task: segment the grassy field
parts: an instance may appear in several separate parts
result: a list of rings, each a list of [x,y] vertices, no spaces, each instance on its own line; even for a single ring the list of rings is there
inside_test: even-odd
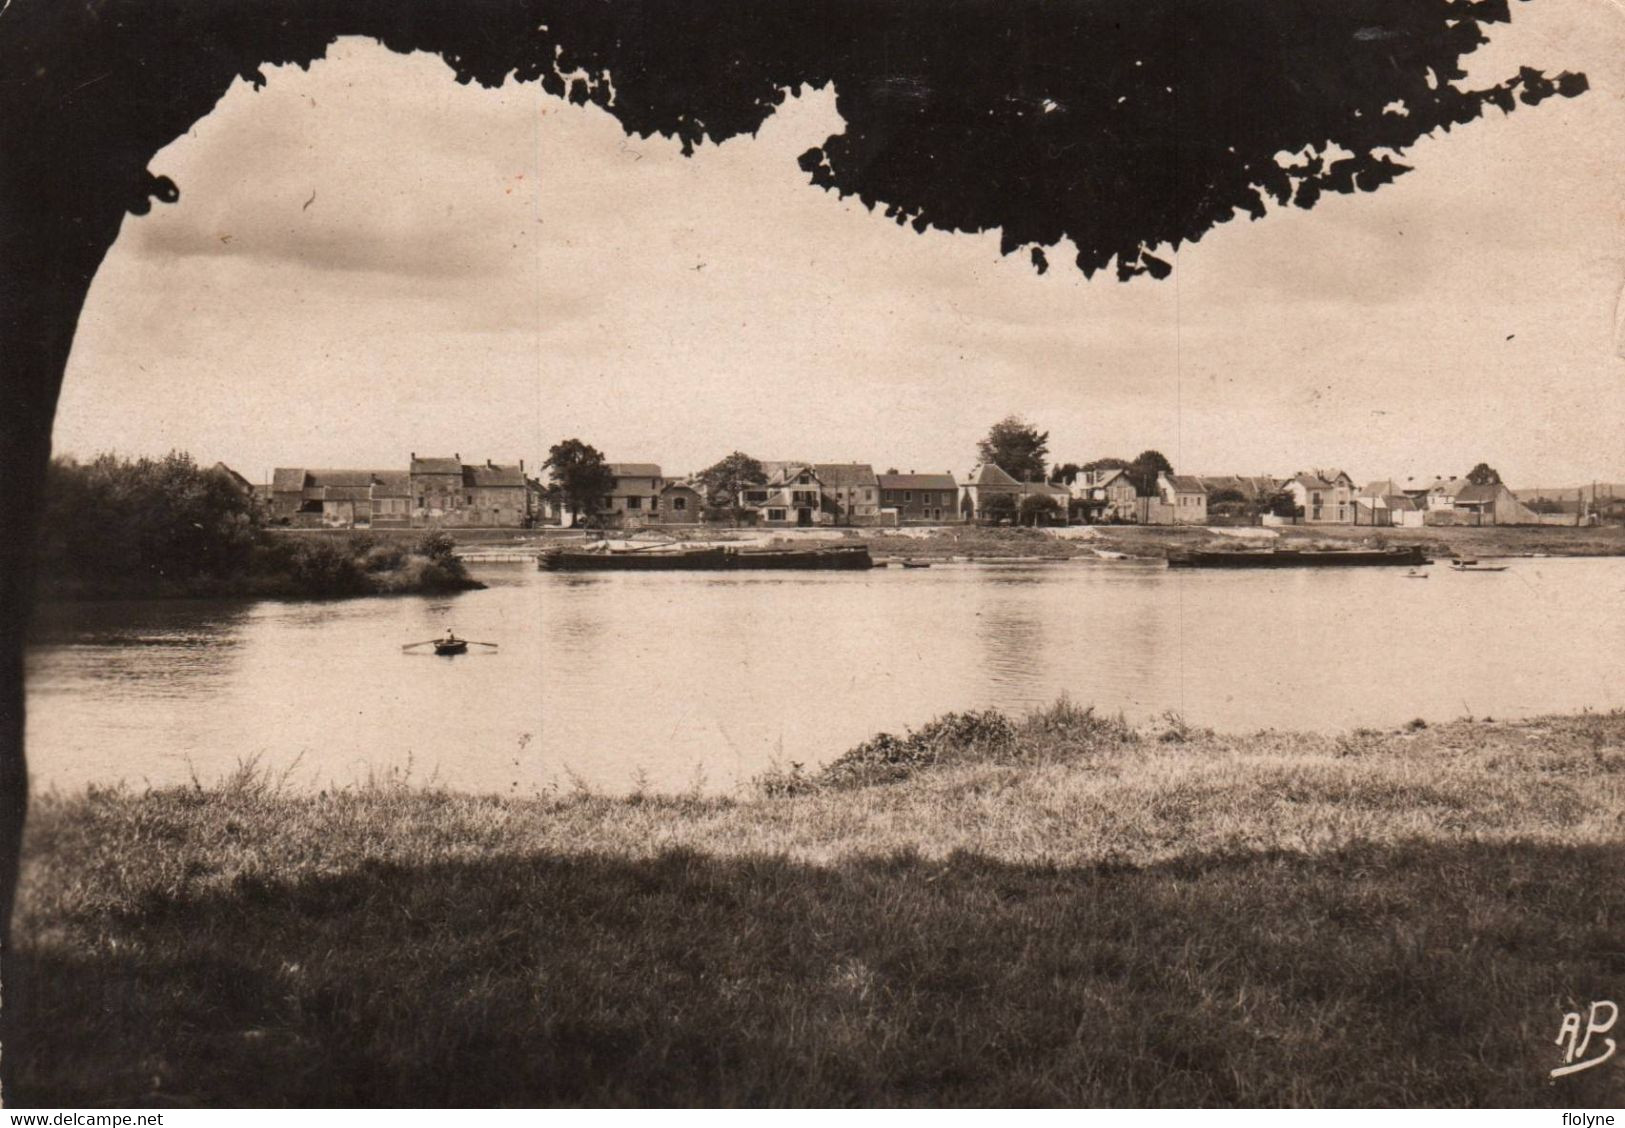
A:
[[[316,795],[288,793],[252,769],[217,785],[151,792],[103,791],[38,801],[29,831],[17,945],[5,968],[7,1104],[994,1104],[1527,1105],[1578,1108],[1625,1104],[1620,1061],[1550,1083],[1562,1013],[1625,992],[1625,713],[1409,726],[1401,731],[1217,736],[1168,719],[1140,731],[1064,703],[1026,718],[968,713],[865,743],[820,772],[778,771],[734,797],[565,794],[530,801],[467,796],[393,783]]]

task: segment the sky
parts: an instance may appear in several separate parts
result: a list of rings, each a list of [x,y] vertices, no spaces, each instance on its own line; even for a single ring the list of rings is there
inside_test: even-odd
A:
[[[82,315],[54,435],[58,452],[156,454],[179,448],[264,482],[274,466],[401,468],[412,452],[537,465],[553,442],[579,436],[616,461],[659,462],[670,475],[701,469],[736,448],[762,459],[871,462],[879,469],[965,472],[990,424],[1015,413],[1047,431],[1056,462],[1162,450],[1180,472],[1263,474],[1340,466],[1358,479],[1459,474],[1486,460],[1515,488],[1625,479],[1625,48],[1625,9],[1607,0],[1535,0],[1470,58],[1469,86],[1503,80],[1520,66],[1587,72],[1590,92],[1486,118],[1410,149],[1411,172],[1382,190],[1231,221],[1177,252],[1171,279],[1082,278],[1063,249],[1041,277],[1022,254],[1000,257],[997,234],[917,233],[808,184],[795,158],[842,127],[830,89],[789,100],[756,135],[701,147],[688,159],[674,142],[628,138],[605,112],[548,98],[537,86],[462,87],[436,57],[396,55],[366,40],[342,40],[308,70],[268,67],[264,90],[237,83],[213,112],[151,162],[180,186],[180,202],[127,218]]]

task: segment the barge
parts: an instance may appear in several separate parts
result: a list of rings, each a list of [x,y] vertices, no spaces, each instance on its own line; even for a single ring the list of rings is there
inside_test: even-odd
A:
[[[1416,567],[1433,563],[1419,546],[1366,550],[1317,550],[1277,549],[1269,551],[1201,551],[1171,552],[1167,559],[1168,567],[1211,568],[1263,568],[1391,566]]]

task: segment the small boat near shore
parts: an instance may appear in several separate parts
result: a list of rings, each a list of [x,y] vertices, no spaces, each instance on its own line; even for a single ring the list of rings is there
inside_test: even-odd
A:
[[[864,570],[875,566],[867,546],[802,549],[740,549],[729,546],[674,547],[664,545],[648,548],[555,549],[538,556],[538,568],[547,571],[667,571],[686,570],[709,571],[759,570]]]
[[[1358,567],[1365,566],[1404,566],[1414,568],[1432,563],[1419,545],[1409,547],[1366,550],[1307,550],[1291,549],[1223,551],[1200,551],[1170,552],[1167,561],[1169,567],[1212,568]]]
[[[1456,572],[1501,572],[1507,570],[1508,565],[1482,564],[1477,559],[1459,558],[1450,562],[1452,570]]]

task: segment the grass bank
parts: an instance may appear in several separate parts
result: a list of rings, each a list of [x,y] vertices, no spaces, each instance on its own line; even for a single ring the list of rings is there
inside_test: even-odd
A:
[[[777,771],[735,797],[576,794],[517,801],[387,784],[315,795],[285,792],[252,770],[214,786],[149,792],[99,791],[38,801],[28,834],[17,946],[5,970],[10,1105],[179,1104],[1238,1104],[1614,1106],[1625,1101],[1625,1073],[1614,1064],[1548,1083],[1562,1013],[1620,993],[1625,955],[1625,713],[1319,735],[1214,736],[1171,720],[1140,730],[1065,704],[1021,719],[976,712],[864,743],[820,772]]]

